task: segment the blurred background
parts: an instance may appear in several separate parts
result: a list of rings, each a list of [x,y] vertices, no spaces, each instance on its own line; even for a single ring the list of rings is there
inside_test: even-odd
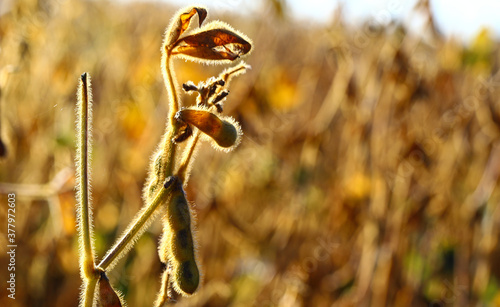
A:
[[[500,95],[498,19],[490,18],[499,6],[493,2],[407,1],[345,2],[307,1],[307,8],[287,0],[249,1],[211,1],[208,20],[222,19],[254,40],[254,50],[246,60],[253,69],[232,81],[224,111],[240,121],[245,135],[239,148],[228,154],[214,150],[208,143],[200,148],[186,193],[197,215],[198,253],[204,280],[196,296],[179,299],[177,306],[500,306],[499,184],[500,164]],[[175,11],[185,4],[178,2],[52,0],[0,1],[0,135],[8,153],[0,161],[0,251],[0,306],[77,306],[81,282],[79,277],[74,198],[75,106],[78,77],[85,71],[91,74],[94,99],[93,197],[96,252],[100,259],[142,206],[141,196],[151,155],[164,130],[168,103],[160,69],[160,51],[164,30]],[[123,292],[129,306],[151,306],[159,287],[161,267],[156,248],[162,225],[157,220],[108,276],[115,288]],[[16,193],[16,301],[7,298],[7,193]],[[175,61],[178,83],[203,81],[225,68]],[[193,103],[193,97],[181,94],[185,105]]]

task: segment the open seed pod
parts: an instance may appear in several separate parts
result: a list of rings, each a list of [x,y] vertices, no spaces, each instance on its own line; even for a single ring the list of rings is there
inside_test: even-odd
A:
[[[189,26],[192,17],[197,13],[199,17],[199,24],[200,28],[207,15],[207,9],[203,7],[188,7],[190,8],[185,8],[178,11],[173,18],[170,25],[167,29],[164,44],[167,48],[175,43],[180,36],[186,31]]]
[[[177,40],[172,50],[172,55],[178,55],[188,60],[197,61],[209,64],[214,64],[226,60],[233,61],[240,57],[249,53],[252,47],[252,43],[250,39],[243,34],[235,30],[227,24],[219,21],[213,21],[192,32],[188,35]]]

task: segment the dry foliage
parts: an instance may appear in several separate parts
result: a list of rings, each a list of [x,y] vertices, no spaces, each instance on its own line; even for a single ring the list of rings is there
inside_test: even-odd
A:
[[[233,83],[223,111],[239,122],[244,133],[239,146],[229,154],[201,147],[186,189],[187,200],[195,203],[197,234],[202,277],[196,296],[179,299],[175,306],[494,306],[500,305],[499,228],[500,120],[498,63],[499,45],[486,30],[467,46],[441,36],[431,27],[425,38],[410,35],[402,25],[369,23],[359,27],[348,27],[340,14],[329,25],[308,27],[291,22],[280,9],[280,1],[273,2],[277,11],[266,10],[257,16],[233,18],[212,13],[254,39],[255,50],[248,62],[253,68]],[[0,306],[76,306],[80,285],[72,176],[74,149],[74,91],[81,71],[92,72],[94,107],[93,199],[95,222],[95,253],[102,256],[140,208],[150,155],[164,131],[168,100],[159,67],[162,32],[173,10],[158,4],[125,4],[84,1],[20,1],[0,18],[0,46],[1,136],[7,155],[0,163],[0,189],[5,193],[16,191],[18,212],[17,301],[10,301],[1,287]],[[157,220],[107,277],[132,307],[153,305],[163,270],[156,248],[163,226]],[[219,74],[218,67],[180,62],[177,68],[177,79],[200,81]],[[234,37],[232,47],[216,49],[222,58],[234,58],[244,49]],[[196,93],[211,91],[202,83],[186,83],[183,90]],[[187,148],[193,137],[186,128],[174,136]],[[0,276],[6,276],[7,256],[1,255]],[[177,47],[193,58],[189,41]],[[191,126],[206,113],[186,117]],[[203,46],[220,46],[208,36]],[[203,14],[190,11],[184,18],[197,18]],[[207,106],[217,107],[213,95]],[[6,245],[2,234],[0,244]]]

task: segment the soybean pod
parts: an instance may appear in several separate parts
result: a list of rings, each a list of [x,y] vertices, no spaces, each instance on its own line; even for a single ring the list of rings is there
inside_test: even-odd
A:
[[[183,189],[181,180],[175,178],[170,200],[165,205],[163,224],[164,224],[163,236],[160,243],[159,252],[161,261],[170,264],[172,277],[171,279],[175,290],[185,296],[191,295],[197,290],[200,280],[200,275],[195,255],[195,242],[193,234],[194,223],[188,203]]]

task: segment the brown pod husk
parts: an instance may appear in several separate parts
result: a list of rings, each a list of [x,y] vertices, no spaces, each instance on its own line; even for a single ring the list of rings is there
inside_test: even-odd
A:
[[[197,13],[199,17],[199,25],[201,28],[201,25],[207,16],[207,10],[202,7],[192,7],[187,9],[183,9],[177,12],[172,20],[170,25],[168,28],[164,44],[167,48],[175,43],[178,39],[187,29],[190,23],[191,18]]]
[[[181,120],[196,127],[212,139],[214,140],[217,145],[225,149],[231,149],[239,144],[241,133],[241,129],[237,123],[230,117],[225,117],[221,118],[207,110],[200,108],[181,109],[177,114],[176,117]]]
[[[120,298],[113,288],[112,287],[109,282],[109,280],[104,272],[102,272],[99,281],[99,296],[100,306],[105,307],[121,307],[122,305]]]
[[[252,48],[252,43],[250,39],[243,34],[235,30],[225,23],[218,21],[213,21],[195,31],[190,35],[180,38],[172,49],[171,55],[178,55],[190,60],[196,60],[205,63],[217,63],[226,60],[233,61],[244,55],[248,54]]]

